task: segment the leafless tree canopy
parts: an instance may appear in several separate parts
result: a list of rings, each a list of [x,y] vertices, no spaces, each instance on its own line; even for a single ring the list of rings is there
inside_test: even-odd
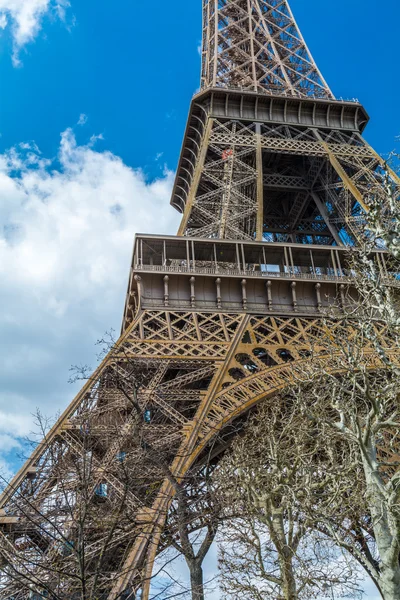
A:
[[[227,598],[239,593],[247,593],[249,598],[280,597],[289,599],[322,598],[331,590],[339,597],[351,592],[354,596],[359,593],[355,564],[348,556],[336,551],[334,542],[317,525],[316,513],[323,513],[331,504],[334,494],[349,493],[354,473],[353,466],[345,463],[349,448],[346,442],[330,447],[326,446],[325,424],[306,420],[294,395],[284,395],[264,403],[249,420],[244,435],[235,440],[232,449],[223,460],[215,476],[217,480],[222,498],[241,518],[234,520],[225,527],[222,538],[220,559],[222,575],[222,587]]]

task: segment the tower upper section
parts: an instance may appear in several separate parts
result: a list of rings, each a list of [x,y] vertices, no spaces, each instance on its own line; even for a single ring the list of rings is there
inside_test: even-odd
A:
[[[287,0],[203,0],[203,36],[201,89],[217,87],[239,89],[268,94],[333,99],[333,95],[317,66],[299,30]]]
[[[361,137],[369,116],[357,101],[336,100],[313,60],[289,7],[289,0],[203,0],[202,88],[192,101],[171,202],[183,215],[178,235],[193,238],[317,245],[332,247],[358,244],[363,238],[369,198],[381,196],[383,162]]]

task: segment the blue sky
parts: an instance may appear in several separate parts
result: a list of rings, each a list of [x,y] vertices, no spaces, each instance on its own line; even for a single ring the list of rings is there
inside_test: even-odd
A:
[[[70,401],[76,389],[67,383],[71,364],[96,362],[95,341],[110,327],[119,330],[134,232],[175,233],[180,218],[168,204],[190,101],[199,84],[199,48],[201,37],[201,0],[152,1],[117,0],[113,3],[95,0],[0,0],[0,340],[0,468],[9,476],[15,470],[23,438],[32,430],[32,414],[38,406],[46,414],[53,414]],[[400,84],[398,76],[398,26],[400,10],[399,0],[387,0],[381,12],[375,0],[292,0],[291,6],[318,65],[337,97],[361,99],[372,118],[365,137],[383,155],[393,149],[400,130],[398,115]]]
[[[20,53],[22,68],[12,67],[11,54],[10,26],[0,36],[0,151],[22,141],[34,140],[47,157],[57,152],[60,132],[75,123],[80,113],[88,115],[88,129],[82,131],[82,137],[89,132],[104,133],[106,148],[122,158],[129,165],[142,167],[153,177],[160,167],[153,159],[160,152],[170,168],[175,168],[190,98],[199,82],[199,57],[197,49],[201,39],[201,0],[176,0],[166,8],[164,0],[154,0],[151,4],[134,0],[118,0],[112,3],[89,0],[82,2],[71,0],[71,7],[66,9],[65,21],[57,20],[53,8],[43,17],[41,29],[33,42],[25,46]],[[292,0],[292,8],[318,64],[336,95],[350,98],[357,97],[364,103],[372,118],[367,137],[379,152],[391,150],[395,134],[400,133],[400,125],[396,124],[396,114],[398,89],[396,41],[400,6],[397,0],[387,0],[384,10],[378,11],[374,0],[337,0],[333,3],[320,0]],[[22,0],[0,0],[1,5]]]

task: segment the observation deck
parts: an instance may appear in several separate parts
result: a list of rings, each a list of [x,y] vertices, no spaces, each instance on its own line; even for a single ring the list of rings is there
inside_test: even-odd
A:
[[[351,268],[351,252],[347,247],[270,242],[253,242],[138,234],[135,239],[132,263],[124,313],[123,330],[129,325],[138,309],[170,309],[235,312],[250,311],[259,314],[285,314],[296,313],[300,315],[318,314],[328,308],[333,310],[350,301],[355,292],[352,288],[355,276]],[[378,266],[382,284],[400,287],[399,282],[388,268],[385,251],[377,250],[372,254]]]

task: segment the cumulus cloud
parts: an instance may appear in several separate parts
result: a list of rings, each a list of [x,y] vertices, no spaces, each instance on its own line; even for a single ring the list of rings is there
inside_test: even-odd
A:
[[[142,171],[129,168],[120,158],[109,152],[96,150],[96,135],[85,145],[78,145],[71,129],[62,134],[57,159],[50,160],[42,156],[35,144],[22,144],[0,156],[0,340],[0,462],[13,448],[13,441],[29,434],[32,429],[32,415],[38,406],[44,414],[51,415],[65,407],[76,391],[67,384],[71,364],[95,363],[95,342],[107,329],[120,327],[133,241],[135,232],[175,233],[180,216],[168,205],[173,177],[171,172],[164,172],[159,179],[149,182]]]
[[[4,29],[8,26],[10,27],[13,40],[13,62],[15,66],[21,65],[19,55],[21,48],[34,39],[37,35],[41,27],[43,19],[46,14],[52,13],[62,20],[65,18],[65,12],[70,5],[68,0],[0,0],[0,28]]]

